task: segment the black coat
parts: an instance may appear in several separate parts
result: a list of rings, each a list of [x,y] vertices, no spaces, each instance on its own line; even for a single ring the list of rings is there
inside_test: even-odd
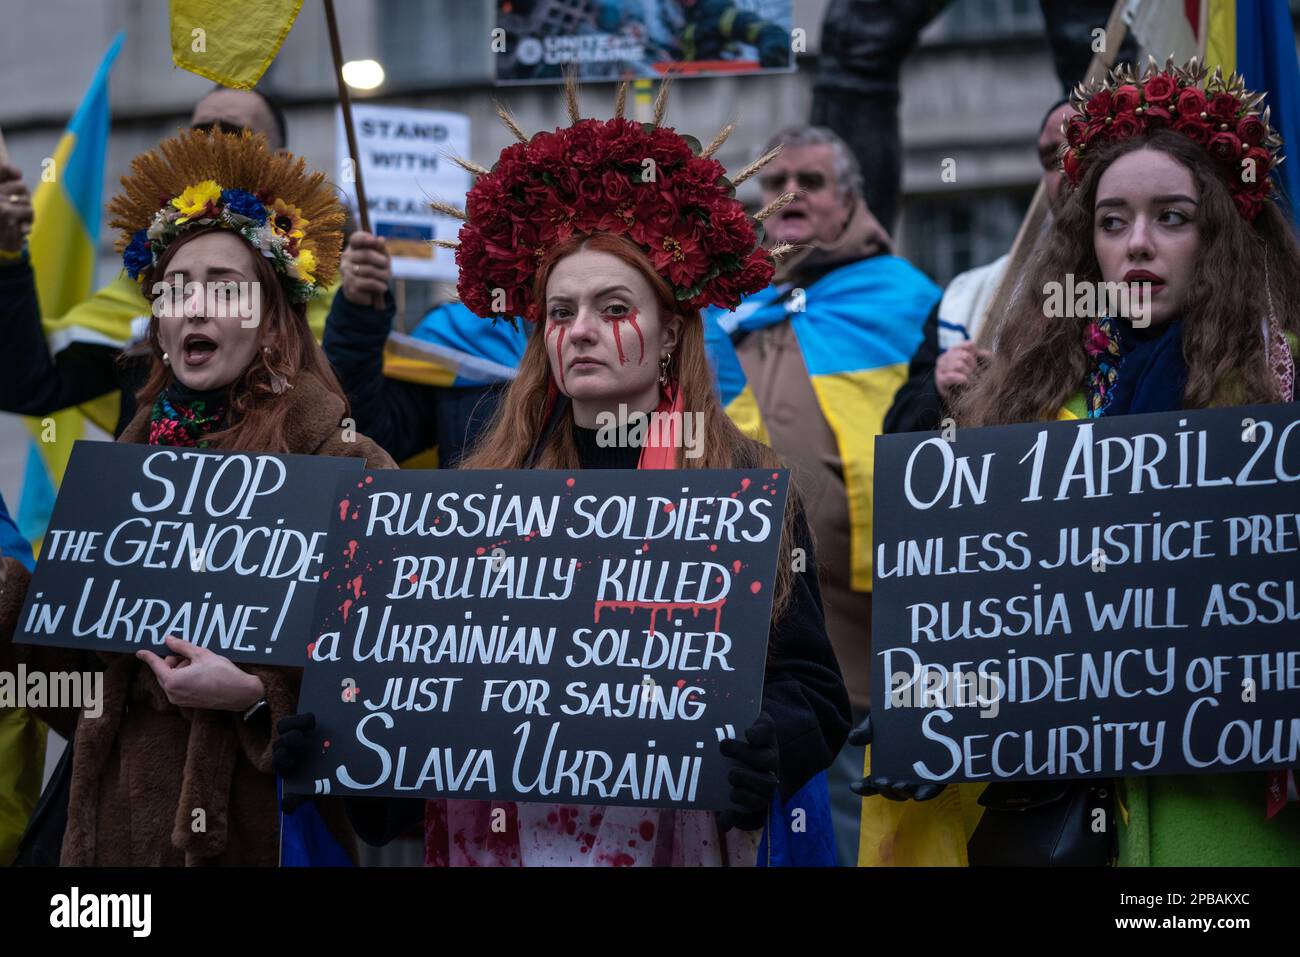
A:
[[[371,437],[400,463],[436,445],[443,466],[454,466],[491,418],[504,386],[441,388],[395,380],[383,376],[383,352],[395,312],[393,298],[386,294],[384,310],[353,304],[341,292],[334,297],[326,322],[322,346],[349,399],[357,430]]]
[[[826,630],[811,534],[801,506],[796,503],[792,546],[805,548],[807,559],[805,570],[795,575],[788,607],[770,629],[768,658],[762,697],[762,709],[772,717],[776,730],[780,760],[780,794],[786,801],[815,776],[830,766],[846,740],[852,723],[849,698]],[[360,838],[373,845],[382,845],[419,823],[423,816],[424,800],[412,798],[347,798],[346,805],[350,819]],[[635,468],[640,450],[634,447],[598,448],[593,440],[577,444],[585,468]]]
[[[935,371],[940,351],[938,345],[938,302],[923,326],[923,339],[910,361],[907,380],[895,395],[893,403],[884,418],[883,433],[888,434],[938,430],[948,411],[936,388]]]
[[[119,390],[121,397],[117,434],[134,418],[136,390],[143,384],[148,365],[147,357],[128,358],[115,346],[76,341],[52,357],[43,331],[33,271],[26,257],[18,262],[0,265],[0,342],[5,343],[0,355],[0,411],[41,417]]]

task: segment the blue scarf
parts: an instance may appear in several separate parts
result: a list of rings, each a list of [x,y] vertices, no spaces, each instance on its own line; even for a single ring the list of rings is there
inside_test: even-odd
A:
[[[1181,410],[1188,372],[1182,351],[1182,320],[1174,320],[1155,329],[1137,331],[1127,322],[1104,318],[1096,324],[1112,341],[1111,347],[1094,362],[1109,371],[1106,392],[1100,403],[1093,401],[1090,417],[1175,411]],[[1097,383],[1096,367],[1090,379],[1090,387]]]

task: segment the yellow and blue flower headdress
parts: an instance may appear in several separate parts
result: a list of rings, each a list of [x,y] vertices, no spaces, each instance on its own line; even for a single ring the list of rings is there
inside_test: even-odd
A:
[[[121,231],[117,244],[129,276],[143,283],[151,279],[152,270],[166,249],[180,236],[193,229],[213,226],[234,231],[271,262],[292,302],[307,302],[318,287],[330,285],[336,274],[342,246],[343,209],[323,173],[308,171],[304,159],[271,151],[261,135],[188,130],[133,159],[131,174],[121,179],[123,190],[110,202],[111,226]]]

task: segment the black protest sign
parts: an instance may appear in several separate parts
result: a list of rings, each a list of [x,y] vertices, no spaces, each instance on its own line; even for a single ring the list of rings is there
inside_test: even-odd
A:
[[[15,634],[15,642],[130,653],[141,648],[167,653],[163,639],[170,634],[239,662],[302,665],[308,643],[335,486],[340,477],[365,471],[362,459],[317,456],[226,453],[188,448],[80,441],[75,444]]]
[[[928,782],[1244,771],[1300,765],[1300,406],[1279,405],[965,430],[939,438],[932,433],[881,437],[876,444],[873,651],[873,772]]]
[[[317,715],[316,747],[292,791],[716,809],[728,806],[727,762],[718,751],[721,738],[742,735],[759,713],[787,479],[785,471],[522,471],[368,472],[363,481],[342,483],[327,550],[332,562],[319,597],[320,624],[304,679],[300,709]]]

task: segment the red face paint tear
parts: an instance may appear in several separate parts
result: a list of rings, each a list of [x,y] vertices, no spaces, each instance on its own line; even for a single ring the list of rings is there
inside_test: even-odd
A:
[[[637,320],[639,315],[637,309],[632,309],[626,318],[632,327],[636,332],[639,344],[639,352],[638,365],[643,364],[645,356],[645,345],[643,333],[638,324]]]
[[[565,326],[552,324],[547,331],[548,337],[551,332],[557,332],[556,341],[556,361],[559,372],[559,378],[561,389],[567,394],[567,388],[565,384],[565,371],[563,355],[563,345],[565,330]]]

